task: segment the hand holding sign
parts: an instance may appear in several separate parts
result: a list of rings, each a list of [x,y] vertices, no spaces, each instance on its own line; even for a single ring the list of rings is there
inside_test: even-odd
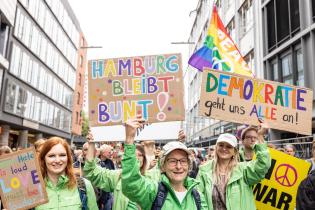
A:
[[[264,144],[264,136],[267,132],[269,128],[269,125],[261,119],[259,118],[258,120],[260,124],[258,128],[258,133],[257,131],[258,137],[258,143],[262,144],[263,142]]]
[[[145,121],[142,117],[138,115],[137,118],[138,119],[131,119],[126,121],[124,125],[125,125],[126,140],[125,141],[126,144],[132,144],[134,143],[134,139],[138,130],[139,129],[143,129],[143,128],[145,125]]]

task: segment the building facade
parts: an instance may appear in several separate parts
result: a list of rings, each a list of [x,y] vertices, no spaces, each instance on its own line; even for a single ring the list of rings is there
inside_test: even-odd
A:
[[[264,78],[271,80],[302,87],[306,87],[312,89],[315,95],[315,72],[314,68],[315,64],[315,0],[286,0],[282,1],[276,0],[263,0],[260,9],[262,12],[262,18],[263,22],[262,26],[263,48],[263,60]],[[271,139],[279,139],[296,138],[301,136],[294,133],[273,130],[271,133]],[[312,132],[313,137],[315,134],[315,121],[314,94],[313,96]],[[308,140],[312,139],[312,137],[304,137]]]
[[[220,17],[229,34],[239,49],[241,53],[257,77],[263,78],[262,61],[262,54],[260,49],[262,48],[262,40],[260,34],[260,29],[256,26],[261,24],[260,5],[261,1],[245,0],[200,0],[195,11],[195,17],[188,42],[196,44],[190,46],[189,53],[191,56],[197,49],[201,48],[206,37],[212,13],[213,5],[216,5]],[[199,104],[200,99],[199,94],[202,80],[201,75],[197,70],[190,66],[189,65],[185,75],[185,84],[187,96],[186,99],[186,124],[183,125],[187,135],[187,142],[189,145],[208,146],[220,133],[227,132],[234,132],[238,129],[239,125],[232,123],[219,121],[198,116]]]
[[[77,70],[79,63],[80,48],[82,36],[79,24],[71,8],[66,0],[18,0],[16,6],[14,26],[10,32],[10,37],[8,53],[8,57],[10,64],[8,70],[3,73],[0,107],[0,122],[2,129],[2,134],[0,140],[0,145],[8,145],[12,147],[25,147],[34,141],[39,138],[46,138],[52,136],[59,136],[67,139],[71,138],[73,124],[72,120],[78,109],[73,107],[76,93],[76,76],[82,69]],[[74,125],[75,129],[74,133],[79,134],[80,132]]]

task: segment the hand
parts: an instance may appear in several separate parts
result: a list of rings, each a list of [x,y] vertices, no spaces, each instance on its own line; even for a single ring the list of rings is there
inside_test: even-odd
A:
[[[142,128],[143,128],[145,124],[145,120],[140,116],[137,116],[137,119],[131,119],[126,121],[124,125],[125,125],[126,140],[125,141],[126,144],[132,144],[134,143],[134,139],[137,132],[137,129]]]
[[[149,169],[149,170],[155,167],[157,163],[157,161],[158,160],[154,159],[150,162]]]
[[[94,141],[94,138],[92,133],[90,129],[89,129],[88,133],[86,137],[87,141],[90,143]]]
[[[181,142],[185,142],[186,135],[185,134],[183,130],[180,130],[178,134],[178,140]]]
[[[258,133],[257,131],[258,137],[258,142],[260,143],[264,143],[264,136],[267,132],[269,128],[269,125],[268,124],[264,122],[261,119],[259,120],[260,124],[258,128]]]

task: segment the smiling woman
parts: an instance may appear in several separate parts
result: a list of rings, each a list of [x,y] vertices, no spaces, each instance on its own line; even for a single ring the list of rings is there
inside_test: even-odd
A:
[[[78,191],[77,181],[73,171],[72,162],[73,164],[72,157],[70,147],[66,141],[58,137],[52,137],[46,141],[42,146],[40,151],[39,158],[40,166],[43,177],[45,181],[46,190],[48,195],[49,202],[45,204],[36,207],[35,210],[52,209],[68,209],[79,210],[88,207],[88,209],[97,209],[95,194],[93,188],[91,184],[88,180],[82,178],[84,182],[85,186],[85,194],[87,201],[81,199],[83,195],[79,187]]]
[[[198,184],[193,178],[188,177],[188,172],[191,165],[190,157],[190,152],[184,144],[178,141],[170,142],[165,145],[162,150],[162,156],[160,160],[160,168],[162,173],[160,182],[142,176],[139,172],[139,163],[136,157],[136,147],[134,143],[135,135],[137,128],[143,127],[144,123],[143,119],[137,119],[133,120],[129,120],[125,123],[126,129],[126,138],[124,150],[124,157],[122,161],[122,191],[131,201],[136,202],[143,210],[156,209],[167,209],[178,210],[183,209],[200,210],[207,209],[206,203],[203,196],[195,189]]]

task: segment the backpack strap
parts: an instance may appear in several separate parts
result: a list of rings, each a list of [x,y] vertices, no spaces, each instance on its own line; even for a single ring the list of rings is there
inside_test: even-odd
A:
[[[199,192],[194,188],[192,190],[192,194],[196,204],[197,208],[197,210],[201,210],[201,200]]]
[[[88,197],[87,199],[87,192],[85,183],[84,178],[80,177],[77,177],[77,181],[78,189],[80,195],[80,199],[82,204],[82,210],[88,210],[87,201]]]
[[[158,191],[155,199],[152,205],[151,210],[161,210],[163,205],[165,201],[167,196],[168,190],[165,185],[161,182],[159,182],[158,187]],[[201,200],[199,192],[194,188],[193,188],[191,193],[192,193],[193,198],[194,198],[197,209],[197,210],[201,210]]]
[[[161,182],[159,182],[158,187],[158,191],[155,199],[152,205],[151,210],[161,210],[166,198],[168,191],[165,185]]]

